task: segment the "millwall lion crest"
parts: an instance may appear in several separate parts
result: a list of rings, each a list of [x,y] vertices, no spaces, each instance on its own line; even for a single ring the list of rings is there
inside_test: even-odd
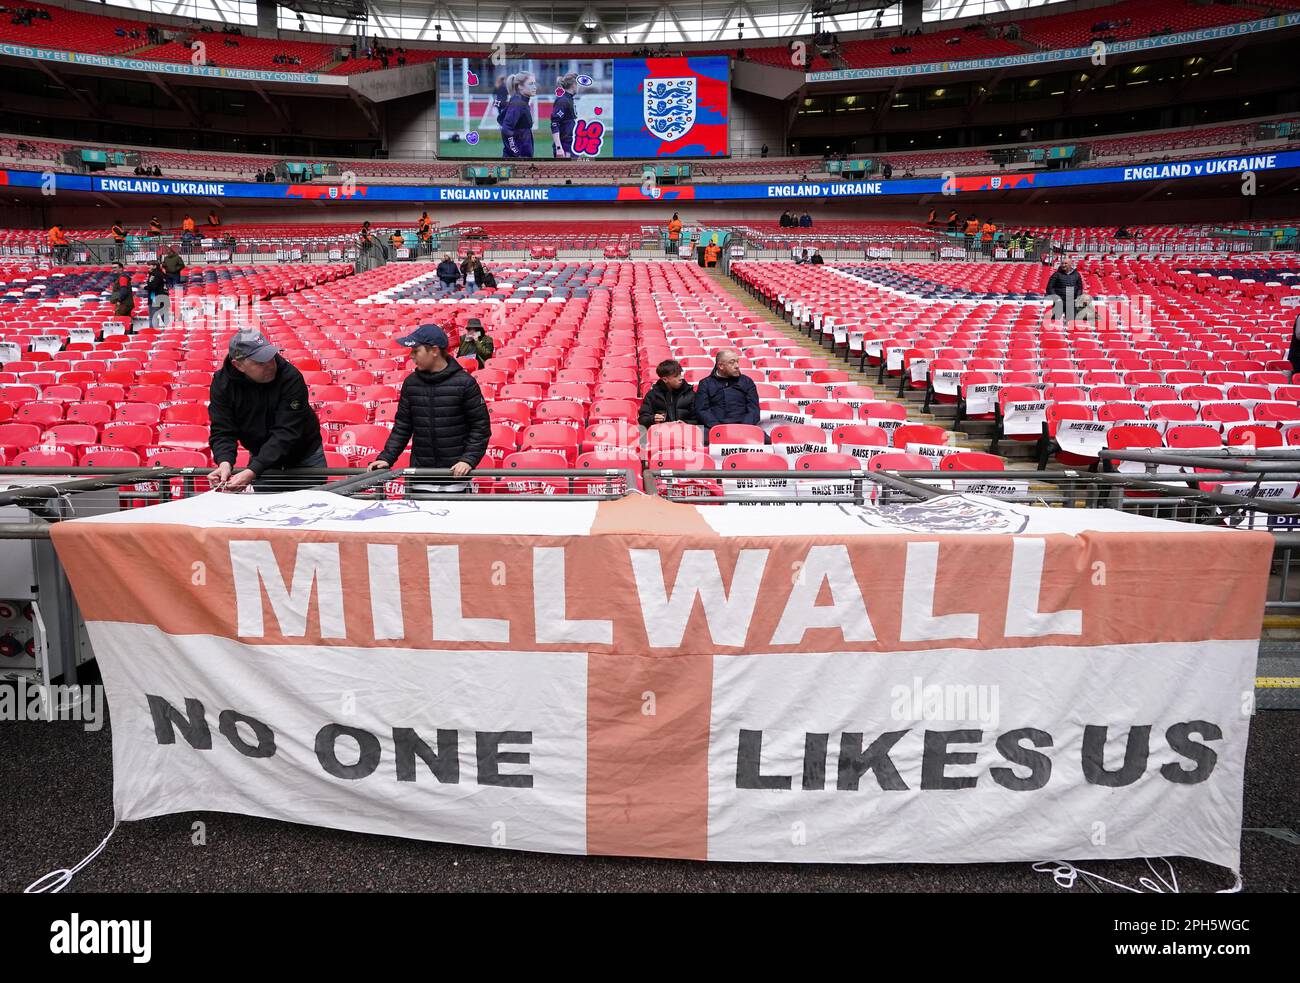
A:
[[[652,135],[663,141],[677,140],[690,131],[696,121],[697,109],[697,80],[692,77],[664,78],[651,77],[644,80],[643,89],[643,114],[646,127]]]
[[[985,498],[956,494],[942,496],[922,502],[890,504],[877,506],[837,505],[841,511],[870,527],[894,532],[927,534],[970,533],[1017,534],[1025,531],[1029,523],[1029,516],[1013,505]]]

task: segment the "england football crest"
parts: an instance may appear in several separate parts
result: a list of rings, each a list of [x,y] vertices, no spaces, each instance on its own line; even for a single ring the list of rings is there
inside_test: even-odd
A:
[[[333,199],[337,199],[338,197],[339,190],[337,186],[330,186],[328,189],[329,198]]]
[[[646,127],[652,135],[663,141],[677,140],[689,132],[695,123],[697,110],[697,81],[694,77],[662,78],[645,78],[643,88],[643,114]]]
[[[991,189],[999,189],[1001,185],[1002,180],[1000,176],[993,176],[990,180]]]

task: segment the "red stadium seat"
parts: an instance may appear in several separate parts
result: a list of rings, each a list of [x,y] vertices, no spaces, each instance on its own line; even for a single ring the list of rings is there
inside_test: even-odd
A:
[[[717,444],[760,445],[765,443],[765,435],[761,427],[744,424],[721,424],[710,428],[708,435],[708,441],[709,445]]]
[[[41,437],[41,427],[28,423],[7,423],[0,425],[0,448],[11,461],[17,453],[27,449],[38,443]]]
[[[43,427],[47,427],[64,419],[64,408],[62,403],[42,402],[25,403],[17,408],[14,419],[19,422],[29,423]]]
[[[532,414],[528,405],[524,403],[510,400],[497,400],[488,405],[489,417],[493,423],[500,423],[519,431],[525,429],[531,422]]]
[[[82,423],[64,423],[52,427],[43,434],[41,440],[42,446],[52,449],[69,450],[73,448],[93,446],[99,442],[99,433],[97,427]]]
[[[30,467],[44,470],[75,466],[75,460],[70,453],[62,451],[48,451],[38,448],[18,453],[10,459],[10,465],[18,467]]]
[[[162,423],[156,429],[157,443],[164,446],[188,450],[198,450],[209,447],[209,430],[206,424],[176,423]]]
[[[356,467],[366,466],[376,459],[391,435],[391,431],[376,424],[352,424],[338,432],[335,450],[348,458],[349,466]]]
[[[1001,457],[990,453],[971,451],[960,451],[945,456],[940,460],[939,471],[1005,471],[1005,460]]]
[[[671,451],[655,455],[650,458],[648,465],[651,469],[694,470],[716,470],[716,464],[713,458],[708,454],[701,451]]]
[[[636,420],[639,412],[639,404],[632,400],[627,400],[603,398],[595,400],[592,404],[588,416],[589,421],[593,422],[615,419]]]
[[[1202,425],[1182,425],[1169,427],[1164,436],[1166,445],[1171,448],[1188,450],[1188,449],[1211,448],[1222,446],[1223,440],[1221,433],[1214,427]]]
[[[871,471],[884,470],[907,470],[911,471],[920,470],[934,470],[932,458],[917,454],[898,452],[889,452],[873,456],[867,461],[867,469]]]
[[[921,424],[905,424],[895,430],[893,436],[893,446],[900,449],[904,449],[911,444],[947,445],[948,441],[948,431],[938,426]]]
[[[581,435],[579,431],[565,424],[551,423],[533,424],[525,430],[520,441],[521,451],[548,451],[561,454],[570,468],[575,464]]]
[[[85,452],[81,457],[79,466],[90,467],[136,468],[141,466],[141,456],[134,451],[123,449],[101,449]]]
[[[534,476],[517,478],[485,479],[480,480],[494,482],[493,488],[499,492],[515,494],[566,494],[569,489],[568,478],[556,476]],[[502,464],[503,469],[523,469],[552,470],[570,468],[574,462],[561,452],[544,450],[525,450],[509,455]]]
[[[116,425],[110,424],[105,427],[101,434],[100,443],[109,447],[139,450],[155,443],[153,429],[147,425],[132,423],[122,423]]]
[[[358,402],[329,402],[321,405],[317,410],[324,431],[329,435],[336,435],[346,429],[369,422],[370,413],[365,406]]]
[[[159,466],[171,468],[201,468],[209,466],[207,455],[194,450],[166,449],[157,449],[148,454],[145,463],[149,466]]]
[[[628,450],[608,450],[580,454],[575,464],[578,470],[592,469],[623,468],[630,472],[631,487],[642,491],[641,464],[639,456],[636,452]],[[611,482],[602,477],[597,479],[576,479],[573,488],[574,493],[594,493],[620,490],[620,483],[616,480]]]
[[[188,404],[165,407],[162,411],[162,422],[169,423],[186,423],[207,425],[209,421],[208,408],[203,406]]]
[[[113,408],[109,403],[82,402],[72,404],[67,407],[65,419],[70,422],[79,422],[99,426],[110,421],[113,415]]]
[[[1282,433],[1276,428],[1260,424],[1248,424],[1231,427],[1226,433],[1226,444],[1230,447],[1243,447],[1266,448],[1282,447],[1284,443]]]
[[[157,424],[161,418],[161,408],[155,404],[143,403],[128,403],[119,407],[114,416],[115,421],[146,424],[151,426]]]
[[[840,470],[855,471],[864,469],[864,462],[850,454],[831,452],[819,452],[805,454],[797,458],[794,463],[794,470]]]
[[[788,464],[785,458],[777,454],[765,452],[739,452],[727,455],[723,460],[722,465],[723,470],[788,470]]]
[[[557,423],[570,426],[576,430],[582,430],[587,421],[587,413],[582,403],[564,399],[547,399],[537,404],[533,413],[533,419],[537,422]]]

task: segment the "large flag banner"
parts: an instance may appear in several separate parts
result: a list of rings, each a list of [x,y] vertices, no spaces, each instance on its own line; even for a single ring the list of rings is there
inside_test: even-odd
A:
[[[683,505],[638,495],[614,502],[358,501],[317,490],[270,496],[213,495],[52,527],[101,666],[112,712],[116,814],[125,821],[191,810],[227,811],[366,832],[524,850],[746,861],[827,862],[976,862],[1184,855],[1238,867],[1244,766],[1258,642],[1272,546],[1269,534],[1178,524],[1110,511],[1034,508],[958,494],[915,505]]]

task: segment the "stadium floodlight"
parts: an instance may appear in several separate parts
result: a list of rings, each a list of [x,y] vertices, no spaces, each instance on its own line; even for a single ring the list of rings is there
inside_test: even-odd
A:
[[[365,0],[282,0],[280,5],[298,15],[300,19],[306,14],[343,20],[367,20],[368,4]]]
[[[812,15],[814,19],[818,19],[874,10],[884,10],[897,5],[900,0],[813,0],[812,7]]]

